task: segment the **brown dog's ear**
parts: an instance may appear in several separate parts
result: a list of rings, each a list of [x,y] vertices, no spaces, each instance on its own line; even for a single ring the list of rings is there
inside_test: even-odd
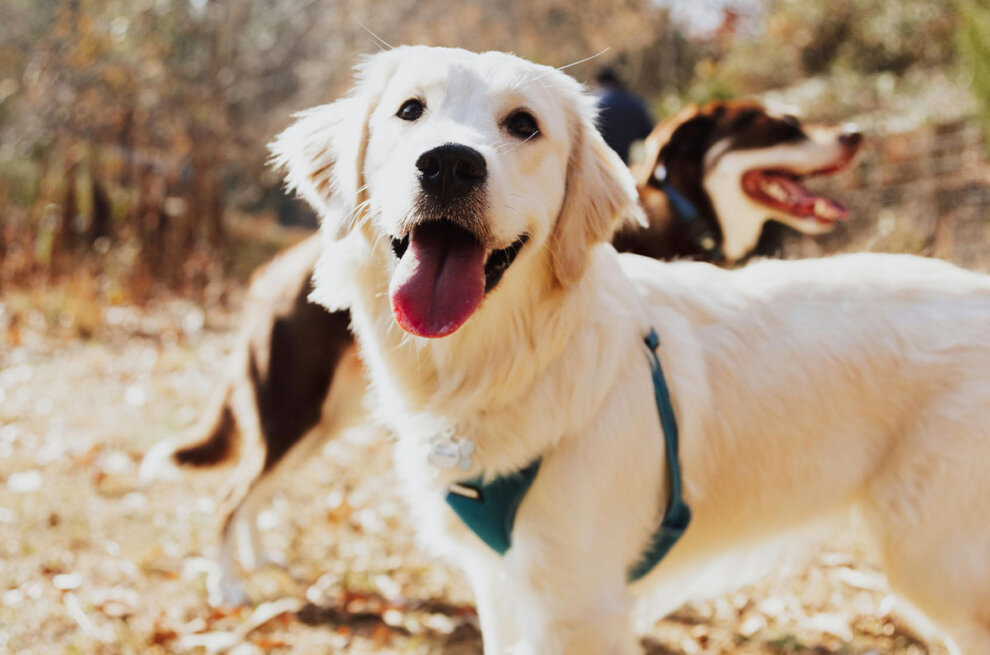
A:
[[[590,249],[593,245],[610,240],[615,230],[623,220],[646,225],[646,219],[640,206],[633,178],[621,159],[604,141],[593,123],[594,111],[590,98],[581,94],[573,106],[582,110],[571,117],[571,149],[569,157],[564,200],[550,239],[553,273],[558,283],[564,287],[580,279],[586,267]]]
[[[649,184],[651,178],[659,161],[663,147],[670,142],[675,132],[685,123],[699,114],[699,107],[693,103],[686,106],[677,113],[656,126],[646,138],[644,144],[644,156],[641,162],[631,169],[635,181],[638,187],[642,188]]]
[[[388,78],[391,51],[372,56],[357,68],[357,83],[351,94],[333,103],[312,108],[296,114],[296,121],[276,137],[269,147],[272,167],[285,172],[286,186],[302,197],[316,210],[327,233],[336,238],[344,237],[353,225],[364,194],[363,164],[368,137],[368,119],[375,108]]]

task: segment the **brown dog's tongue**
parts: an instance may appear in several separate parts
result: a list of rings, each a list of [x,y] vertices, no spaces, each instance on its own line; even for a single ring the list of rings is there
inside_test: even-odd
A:
[[[467,231],[448,222],[432,222],[416,226],[410,235],[408,248],[401,258],[390,283],[390,295],[393,312],[398,323],[406,331],[417,336],[434,338],[446,336],[459,328],[479,306],[484,294],[485,281],[484,260],[485,250],[475,237]]]

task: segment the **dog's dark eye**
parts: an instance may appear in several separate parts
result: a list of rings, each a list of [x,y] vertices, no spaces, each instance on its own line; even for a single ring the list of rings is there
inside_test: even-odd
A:
[[[535,118],[530,113],[521,110],[513,113],[506,119],[505,124],[507,131],[514,136],[523,139],[528,139],[533,138],[539,135],[539,128]]]
[[[400,118],[407,121],[414,121],[420,118],[424,112],[425,108],[424,104],[418,99],[413,98],[405,101],[399,109],[396,115]]]

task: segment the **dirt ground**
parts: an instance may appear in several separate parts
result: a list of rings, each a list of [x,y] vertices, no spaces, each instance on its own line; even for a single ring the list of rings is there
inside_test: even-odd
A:
[[[191,425],[217,381],[237,322],[235,311],[201,308],[175,299],[141,310],[121,305],[103,310],[91,339],[70,338],[30,312],[16,324],[0,321],[0,396],[0,654],[235,653],[446,653],[461,655],[481,653],[481,642],[470,594],[461,575],[443,563],[430,560],[416,548],[389,470],[389,440],[373,430],[354,431],[331,443],[282,489],[259,517],[267,547],[287,562],[247,577],[256,606],[238,611],[209,609],[203,581],[217,532],[217,505],[230,470],[202,473],[141,488],[136,473],[143,454],[153,445]],[[643,641],[647,654],[754,653],[945,653],[941,648],[924,644],[892,608],[893,600],[881,575],[848,537],[840,537],[815,557],[813,565],[783,579],[682,608],[656,626]]]

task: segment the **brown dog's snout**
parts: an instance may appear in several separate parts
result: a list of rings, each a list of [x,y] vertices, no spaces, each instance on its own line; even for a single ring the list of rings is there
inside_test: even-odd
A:
[[[465,195],[482,184],[487,176],[487,166],[484,157],[477,151],[470,147],[458,144],[445,144],[422,154],[415,163],[420,173],[420,182],[424,191],[443,200],[451,200]]]

